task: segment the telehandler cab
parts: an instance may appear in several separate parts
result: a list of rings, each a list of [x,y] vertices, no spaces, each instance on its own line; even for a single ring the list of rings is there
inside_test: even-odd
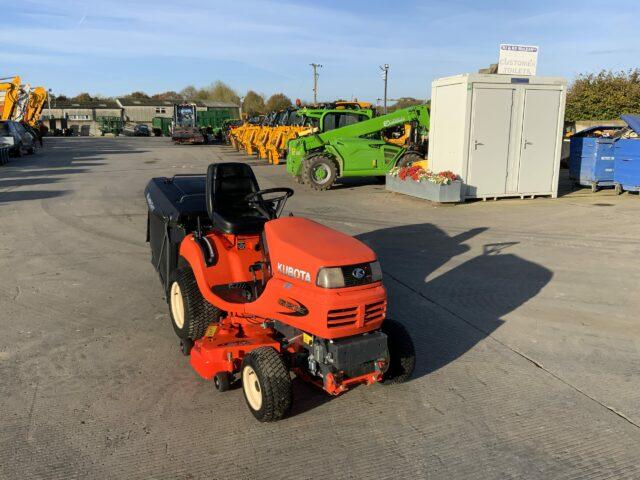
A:
[[[196,372],[205,379],[212,379],[216,388],[224,392],[239,376],[247,406],[259,421],[278,421],[289,412],[292,401],[291,372],[335,396],[358,384],[398,383],[409,379],[415,364],[414,345],[402,324],[386,318],[386,293],[382,283],[382,272],[374,252],[358,240],[305,218],[280,215],[293,190],[286,188],[260,189],[251,167],[243,163],[219,163],[209,165],[206,175],[181,175],[151,179],[145,191],[148,210],[147,239],[150,243],[153,263],[163,284],[174,330],[181,340],[181,347]]]

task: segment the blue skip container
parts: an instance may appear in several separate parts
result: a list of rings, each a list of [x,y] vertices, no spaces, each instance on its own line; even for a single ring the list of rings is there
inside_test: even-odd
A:
[[[572,181],[577,184],[590,187],[595,192],[601,187],[614,187],[614,170],[615,166],[614,157],[615,138],[591,136],[598,130],[619,130],[619,127],[596,126],[580,131],[570,138],[569,174]]]
[[[614,179],[616,192],[619,194],[625,191],[640,191],[640,138],[616,138],[614,156],[615,156]],[[620,117],[628,124],[630,129],[638,135],[640,135],[640,116],[630,115],[624,115]]]

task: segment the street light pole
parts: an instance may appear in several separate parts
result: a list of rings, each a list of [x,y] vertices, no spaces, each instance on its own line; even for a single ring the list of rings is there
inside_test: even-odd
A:
[[[383,71],[382,76],[384,83],[384,101],[383,106],[385,115],[387,112],[387,93],[388,77],[389,65],[387,64],[383,64],[385,65],[378,67]]]
[[[311,63],[310,66],[312,66],[313,70],[314,84],[313,90],[314,98],[314,104],[317,104],[317,86],[319,74],[317,71],[318,68],[322,68],[322,64]]]
[[[47,91],[47,102],[48,108],[49,118],[52,118],[51,106],[50,102],[50,98],[52,90],[50,87]]]
[[[245,96],[240,96],[239,99],[239,112],[240,120],[242,120],[242,108],[243,102],[245,98]]]

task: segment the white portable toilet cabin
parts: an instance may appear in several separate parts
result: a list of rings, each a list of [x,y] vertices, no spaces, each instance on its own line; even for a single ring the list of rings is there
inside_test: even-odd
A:
[[[513,196],[532,197],[545,195],[557,197],[567,83],[563,78],[534,76],[530,77],[490,74],[464,74],[435,80],[432,84],[431,113],[431,125],[429,137],[429,168],[436,172],[449,170],[461,176],[466,188],[465,199],[480,198],[484,199]]]

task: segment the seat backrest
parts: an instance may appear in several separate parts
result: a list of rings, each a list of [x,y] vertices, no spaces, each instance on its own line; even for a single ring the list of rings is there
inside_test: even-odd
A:
[[[214,225],[218,223],[219,217],[227,218],[236,216],[239,211],[247,209],[248,205],[242,201],[249,194],[258,191],[259,187],[253,171],[248,164],[236,162],[210,164],[207,171],[206,190],[206,204],[208,214]]]

